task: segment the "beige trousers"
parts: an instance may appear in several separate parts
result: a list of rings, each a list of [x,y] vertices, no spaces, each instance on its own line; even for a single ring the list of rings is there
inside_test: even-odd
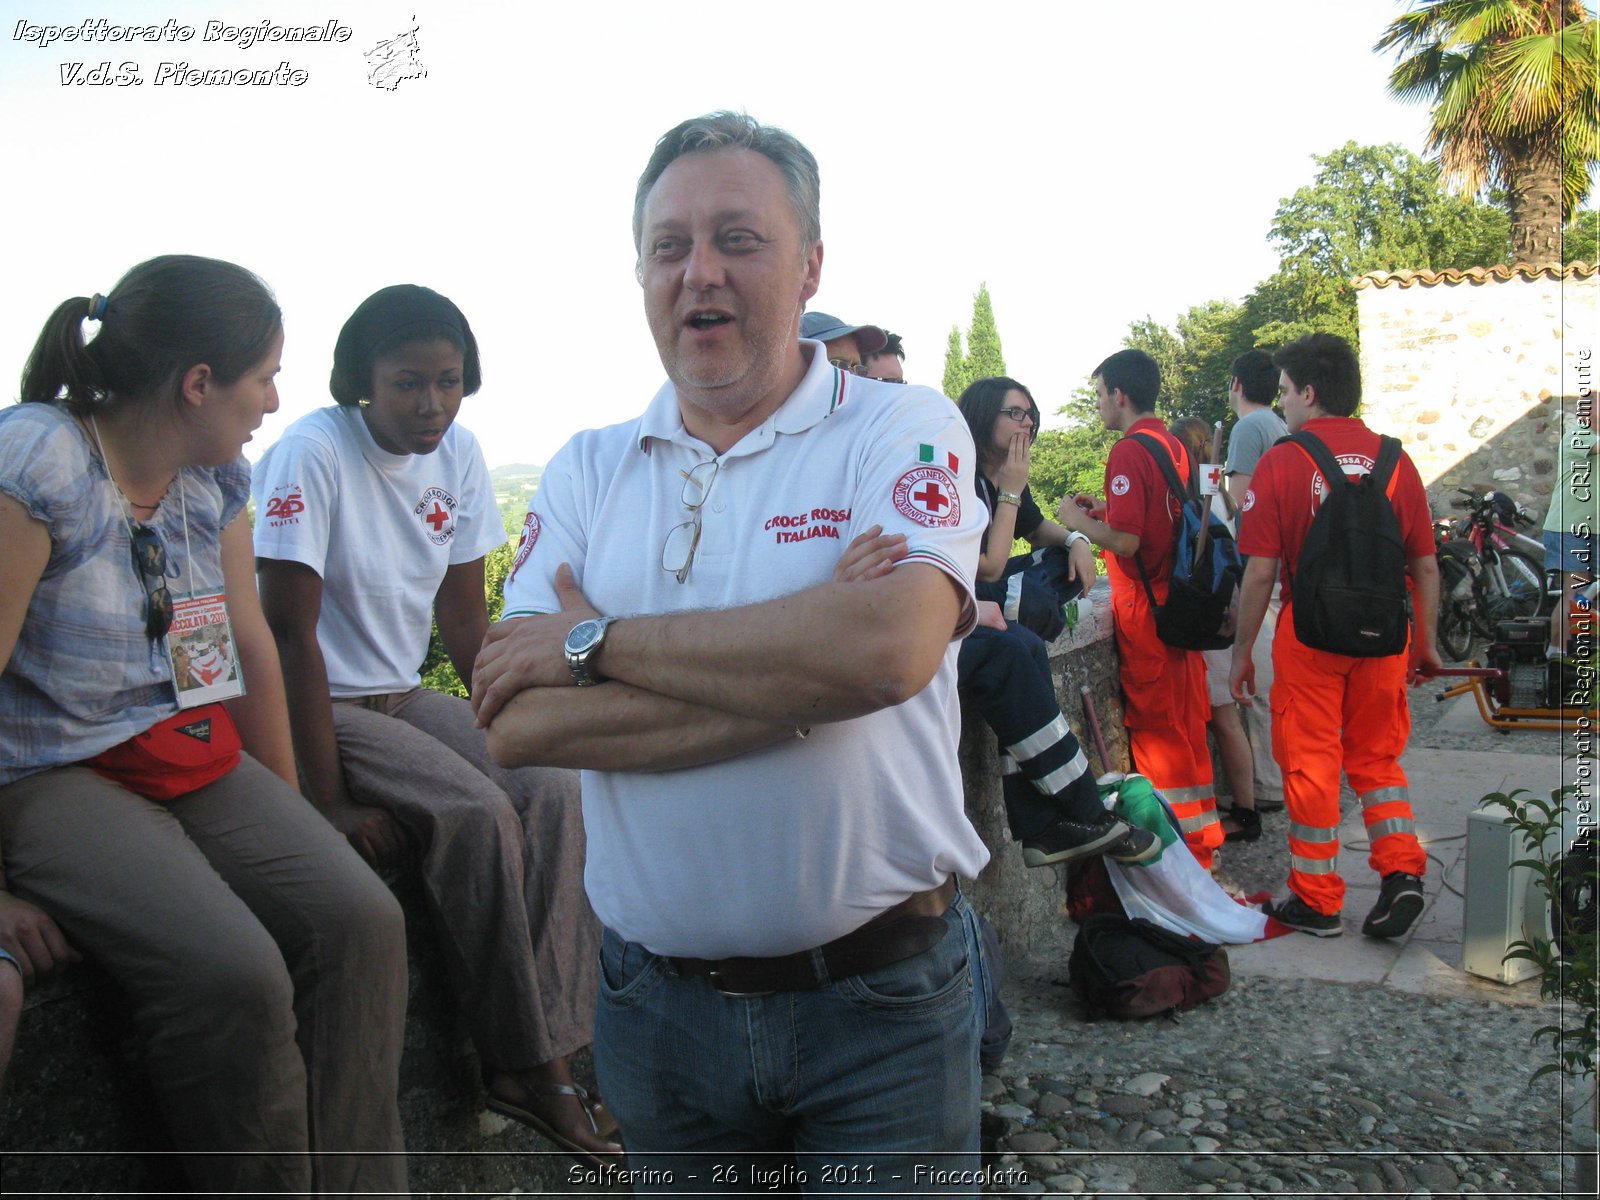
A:
[[[423,689],[334,703],[334,725],[351,799],[390,811],[421,847],[424,889],[452,983],[486,1070],[521,1070],[574,1052],[592,1041],[596,996],[599,929],[582,887],[585,849],[577,772],[542,768],[502,769],[492,762],[467,700]]]
[[[145,1038],[152,1080],[176,1148],[194,1153],[184,1163],[197,1188],[211,1193],[405,1193],[406,1167],[397,1101],[406,989],[403,915],[391,893],[313,807],[278,777],[246,755],[228,776],[168,803],[153,803],[82,767],[56,768],[0,788],[0,840],[9,890],[47,911],[78,950],[102,964],[123,988]]]

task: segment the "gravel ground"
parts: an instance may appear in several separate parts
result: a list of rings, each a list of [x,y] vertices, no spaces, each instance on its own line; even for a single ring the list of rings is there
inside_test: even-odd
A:
[[[1178,1020],[1084,1023],[1067,989],[1047,980],[1025,981],[1007,995],[1018,1032],[1001,1072],[984,1078],[985,1131],[997,1135],[990,1191],[1015,1193],[1166,1194],[1557,1195],[1573,1188],[1573,1159],[1561,1157],[1561,1082],[1550,1074],[1531,1084],[1530,1036],[1549,1013],[1487,1001],[1443,1000],[1385,989],[1253,977],[1237,979],[1228,993]]]
[[[1563,1081],[1553,1074],[1531,1081],[1548,1052],[1530,1041],[1554,1010],[1472,999],[1446,999],[1369,986],[1237,976],[1229,993],[1176,1019],[1086,1024],[1063,979],[1022,979],[1008,985],[1006,999],[1018,1030],[1001,1070],[984,1078],[985,1133],[992,1193],[1074,1193],[1123,1196],[1321,1194],[1412,1196],[1475,1194],[1530,1196],[1577,1194],[1574,1158],[1562,1155]],[[1493,750],[1505,735],[1518,752],[1558,754],[1559,734],[1530,732],[1501,735],[1481,723],[1464,733],[1439,728],[1444,711],[1433,684],[1412,692],[1413,746]],[[1229,886],[1281,893],[1286,870],[1285,815],[1268,814],[1260,841],[1227,846],[1218,876]]]

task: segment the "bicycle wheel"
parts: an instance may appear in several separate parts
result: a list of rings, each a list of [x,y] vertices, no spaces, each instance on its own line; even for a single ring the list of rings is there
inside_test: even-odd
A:
[[[1470,656],[1473,640],[1473,629],[1469,614],[1459,603],[1447,598],[1440,602],[1437,621],[1437,639],[1441,655],[1447,662],[1463,662]]]
[[[1498,552],[1500,569],[1504,577],[1506,593],[1491,597],[1492,608],[1503,614],[1499,619],[1530,618],[1538,616],[1545,607],[1545,595],[1543,571],[1533,560],[1517,551],[1502,550]],[[1492,593],[1499,589],[1491,569],[1489,585]]]

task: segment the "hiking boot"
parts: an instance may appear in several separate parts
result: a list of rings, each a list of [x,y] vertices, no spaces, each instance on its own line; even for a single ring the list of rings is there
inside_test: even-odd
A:
[[[1261,820],[1257,810],[1244,808],[1236,805],[1229,809],[1221,811],[1221,815],[1237,824],[1238,828],[1231,831],[1225,831],[1225,842],[1258,841],[1262,831]]]
[[[1269,900],[1261,908],[1264,914],[1293,929],[1320,937],[1338,937],[1343,931],[1341,914],[1324,914],[1313,909],[1297,896],[1292,895],[1281,901]]]
[[[1108,811],[1102,810],[1096,817],[1086,820],[1063,818],[1048,826],[1037,834],[1023,840],[1023,857],[1026,867],[1039,867],[1104,853],[1109,848],[1127,839],[1131,832],[1131,826]]]
[[[1421,879],[1416,875],[1396,871],[1383,877],[1378,901],[1364,921],[1361,931],[1367,936],[1378,938],[1393,938],[1402,936],[1410,929],[1424,908],[1424,892]]]

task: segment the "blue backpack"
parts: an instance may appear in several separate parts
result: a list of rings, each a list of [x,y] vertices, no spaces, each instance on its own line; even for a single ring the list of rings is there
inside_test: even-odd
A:
[[[1159,640],[1174,647],[1193,650],[1222,649],[1234,641],[1231,605],[1244,570],[1232,534],[1225,523],[1211,512],[1209,497],[1200,495],[1193,481],[1187,486],[1179,479],[1172,459],[1163,443],[1147,434],[1137,433],[1129,435],[1152,455],[1181,508],[1175,539],[1167,602],[1158,605],[1141,558],[1134,556],[1154,615]]]

